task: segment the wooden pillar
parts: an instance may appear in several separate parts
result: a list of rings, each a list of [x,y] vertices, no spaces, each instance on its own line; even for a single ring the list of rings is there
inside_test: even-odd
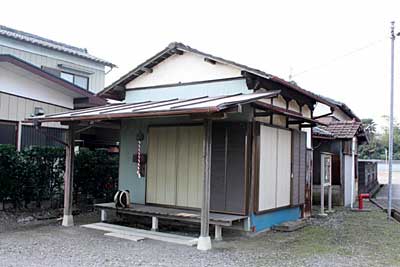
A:
[[[202,250],[208,250],[212,248],[211,241],[209,234],[209,221],[210,199],[210,188],[211,166],[211,155],[212,133],[212,121],[208,119],[204,122],[205,130],[205,135],[203,152],[204,162],[204,168],[203,189],[201,211],[201,227],[200,236],[198,239],[197,249]]]
[[[67,133],[67,138],[66,155],[65,162],[64,185],[64,214],[62,224],[64,226],[72,226],[74,225],[72,213],[73,192],[73,183],[74,161],[74,125],[70,124]]]

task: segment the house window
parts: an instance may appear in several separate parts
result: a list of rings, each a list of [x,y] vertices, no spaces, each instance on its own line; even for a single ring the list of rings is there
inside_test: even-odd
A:
[[[60,77],[65,80],[74,84],[84,89],[88,89],[89,78],[84,76],[83,76],[61,71],[63,72],[60,73]]]

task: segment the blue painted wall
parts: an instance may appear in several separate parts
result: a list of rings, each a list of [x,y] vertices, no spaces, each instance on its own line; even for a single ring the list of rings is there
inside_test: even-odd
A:
[[[169,99],[174,98],[178,98],[185,99],[204,96],[217,96],[234,94],[238,93],[242,93],[247,94],[253,91],[248,90],[245,79],[242,79],[238,79],[221,81],[217,81],[206,83],[165,87],[162,87],[150,89],[141,89],[126,91],[126,96],[125,101],[128,103],[150,100],[156,101]]]
[[[258,232],[267,229],[271,228],[274,225],[289,221],[293,221],[299,219],[301,215],[301,212],[299,207],[292,207],[294,208],[290,208],[273,211],[263,214],[258,215],[254,214],[251,215],[251,226],[255,228],[255,232]]]

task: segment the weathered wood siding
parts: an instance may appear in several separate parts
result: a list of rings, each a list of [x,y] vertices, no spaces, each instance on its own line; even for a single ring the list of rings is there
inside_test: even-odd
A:
[[[147,185],[146,202],[150,203],[172,205],[186,207],[201,207],[202,180],[203,172],[203,148],[204,130],[202,126],[171,126],[169,127],[150,127],[149,132],[148,166]]]
[[[292,187],[291,198],[291,205],[297,205],[304,204],[305,198],[306,167],[306,133],[299,131],[294,130],[292,133],[292,182],[291,189]]]
[[[43,108],[46,114],[61,112],[68,110],[68,109],[61,107],[53,105],[16,96],[0,92],[0,120],[15,121],[22,121],[31,116],[34,112],[35,107],[39,107]],[[51,123],[45,123],[42,125],[50,127],[60,127],[62,126],[58,123],[49,122]]]
[[[0,37],[0,54],[7,54],[12,55],[30,63],[40,68],[43,66],[59,69],[58,64],[64,64],[93,73],[94,74],[89,75],[89,91],[98,92],[104,88],[105,79],[104,66],[101,64],[77,57],[42,47],[38,47],[28,43],[9,39],[10,38]]]
[[[243,214],[245,213],[246,195],[246,172],[245,168],[246,152],[246,138],[247,124],[238,122],[229,123],[215,122],[213,125],[212,150],[211,179],[211,210],[225,212]]]

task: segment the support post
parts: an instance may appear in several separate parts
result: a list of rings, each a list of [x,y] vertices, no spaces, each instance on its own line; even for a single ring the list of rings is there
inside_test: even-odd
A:
[[[222,241],[222,227],[219,225],[215,225],[215,240],[218,241]]]
[[[21,151],[22,134],[22,122],[20,121],[18,121],[17,136],[17,151]]]
[[[152,219],[152,226],[151,231],[158,231],[158,218],[153,216]]]
[[[320,180],[320,204],[321,204],[319,216],[324,217],[328,215],[325,212],[324,205],[325,205],[324,201],[325,189],[325,181],[326,167],[327,167],[325,164],[325,155],[323,154],[322,153],[320,157],[321,161],[320,166],[321,166],[320,171],[321,169]]]
[[[204,163],[203,193],[202,195],[201,218],[201,227],[200,236],[198,239],[197,249],[202,250],[208,250],[212,248],[211,241],[209,234],[209,220],[210,198],[210,187],[211,165],[211,155],[212,133],[212,120],[206,119],[204,124],[205,128],[205,135],[203,151]]]
[[[70,124],[67,132],[67,136],[66,157],[65,162],[64,185],[64,214],[62,224],[62,226],[66,226],[66,227],[74,225],[72,211],[73,193],[72,195],[73,185],[74,159],[74,124]]]
[[[355,137],[353,137],[352,142],[352,165],[351,172],[352,170],[351,179],[351,209],[353,209],[354,205],[354,198],[355,184],[355,180],[356,164],[355,160],[356,146],[357,138]]]
[[[328,188],[328,212],[331,213],[333,212],[332,207],[332,185],[329,185]]]
[[[394,20],[391,23],[391,66],[390,89],[390,104],[389,127],[389,146],[388,165],[389,163],[388,170],[389,171],[388,178],[388,196],[387,203],[388,201],[387,210],[387,215],[388,221],[391,217],[392,205],[392,176],[393,146],[394,132],[393,134],[394,128],[394,52],[395,38],[394,29],[395,31],[394,24]]]
[[[107,214],[106,210],[102,209],[101,212],[101,222],[106,222],[107,220]]]

